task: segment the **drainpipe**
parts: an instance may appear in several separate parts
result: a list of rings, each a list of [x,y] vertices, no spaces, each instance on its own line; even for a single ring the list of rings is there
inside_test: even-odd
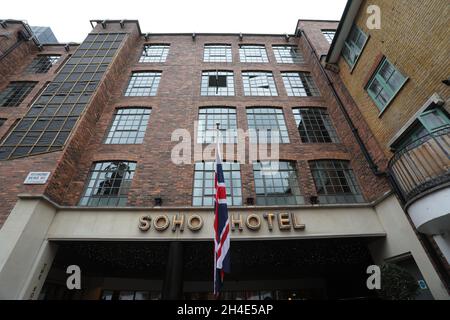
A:
[[[4,52],[0,57],[0,61],[3,59],[24,42],[27,41],[33,40],[33,41],[38,48],[41,48],[41,45],[28,24],[22,21],[22,24],[24,28],[24,31],[19,31],[17,42],[7,49]],[[8,21],[3,21],[4,24],[6,29],[6,23],[8,23]]]
[[[16,43],[15,43],[10,47],[4,51],[4,52],[0,57],[0,61],[4,59],[7,56],[15,49],[25,41],[24,39],[20,38],[19,38]]]
[[[304,37],[310,49],[310,50],[319,66],[320,69],[332,91],[333,95],[349,126],[360,148],[374,175],[378,177],[385,177],[389,173],[380,171],[379,168],[373,159],[371,155],[359,134],[358,130],[355,126],[350,116],[336,90],[333,83],[321,63],[318,55],[304,31],[300,29],[300,36]]]
[[[397,183],[389,171],[384,172],[380,171],[362,140],[347,111],[335,88],[333,83],[324,68],[316,51],[304,31],[300,29],[300,36],[304,37],[319,66],[322,73],[326,79],[328,84],[331,88],[334,96],[356,140],[374,175],[378,177],[387,177],[390,184],[394,191],[397,195],[401,203],[405,204],[405,200],[401,191]],[[432,243],[428,237],[420,232],[415,233],[421,242],[426,252],[433,264],[438,274],[446,288],[447,292],[450,292],[449,289],[450,278],[445,266],[433,247]],[[408,220],[414,230],[416,229],[409,217]],[[404,210],[406,214],[406,211],[403,205]]]

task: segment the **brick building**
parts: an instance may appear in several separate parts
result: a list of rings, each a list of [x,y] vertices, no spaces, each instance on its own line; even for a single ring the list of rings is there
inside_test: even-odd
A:
[[[365,287],[368,265],[393,262],[407,267],[423,285],[419,298],[446,299],[448,295],[436,269],[407,219],[386,178],[378,174],[375,167],[387,168],[387,156],[342,82],[332,88],[319,59],[326,54],[338,21],[299,21],[294,35],[236,34],[142,34],[138,21],[91,20],[93,30],[81,44],[40,45],[23,22],[8,20],[2,22],[0,66],[0,176],[1,216],[0,243],[0,297],[14,299],[62,298],[71,299],[209,298],[212,286],[212,162],[215,154],[208,144],[214,141],[214,125],[219,122],[226,142],[234,151],[225,155],[225,168],[232,233],[232,270],[224,287],[224,297],[232,299],[349,298],[375,295]],[[262,174],[268,157],[233,159],[241,145],[247,151],[271,133],[279,143],[279,169],[269,175]],[[78,265],[83,273],[81,290],[67,291],[65,270],[71,265]],[[189,145],[186,161],[178,164],[173,161],[181,141]],[[178,133],[188,133],[187,139],[180,140]]]
[[[449,10],[448,1],[349,1],[334,41],[326,58],[327,68],[336,72],[348,90],[379,145],[390,160],[388,170],[405,211],[433,259],[448,287],[450,270],[450,194],[449,181],[450,173],[449,102],[450,96],[449,79],[450,63],[448,56],[450,50],[448,20],[446,14]],[[372,5],[379,7],[381,25],[377,27],[371,27]],[[337,77],[331,71],[329,77]]]

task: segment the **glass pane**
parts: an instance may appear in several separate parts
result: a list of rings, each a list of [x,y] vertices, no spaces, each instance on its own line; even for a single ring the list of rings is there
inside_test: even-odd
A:
[[[132,291],[120,291],[119,296],[119,300],[133,300],[134,298],[134,292]]]
[[[420,117],[421,121],[428,130],[431,131],[438,129],[442,127],[450,124],[450,123],[449,119],[445,116],[445,114],[441,112],[437,109],[434,110],[421,115]]]
[[[113,295],[113,291],[103,291],[102,295],[101,300],[112,300]]]

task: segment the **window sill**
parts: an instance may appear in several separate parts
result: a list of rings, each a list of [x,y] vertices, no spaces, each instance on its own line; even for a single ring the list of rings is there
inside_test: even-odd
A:
[[[228,98],[226,97],[232,98],[236,97],[236,95],[200,95],[200,97],[204,97],[206,98],[211,97],[215,97]]]
[[[128,146],[139,145],[143,145],[143,143],[103,143],[103,145],[114,146]]]
[[[342,145],[342,142],[303,142],[299,145],[334,145],[338,146]]]

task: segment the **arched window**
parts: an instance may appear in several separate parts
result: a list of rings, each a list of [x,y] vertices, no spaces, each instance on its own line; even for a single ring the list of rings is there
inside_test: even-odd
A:
[[[136,167],[136,162],[120,161],[106,161],[104,162],[95,162],[91,167],[84,194],[81,199],[79,205],[82,206],[126,206],[128,194],[135,171]]]

